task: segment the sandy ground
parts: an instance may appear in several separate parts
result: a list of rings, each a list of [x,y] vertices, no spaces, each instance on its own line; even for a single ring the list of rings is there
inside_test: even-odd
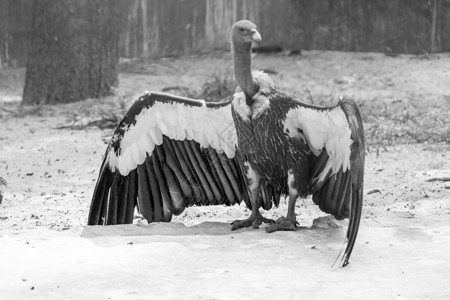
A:
[[[0,260],[4,274],[1,281],[0,296],[4,299],[322,299],[448,299],[450,292],[446,278],[450,271],[450,228],[447,216],[431,218],[397,219],[390,218],[364,219],[355,255],[350,265],[344,269],[330,268],[342,244],[343,230],[322,229],[304,230],[271,234],[252,230],[230,233],[228,223],[204,223],[189,228],[179,223],[157,224],[142,226],[113,226],[105,228],[85,228],[81,233],[81,237],[54,233],[26,234],[2,237],[0,247],[2,255]]]
[[[445,279],[450,275],[450,181],[450,147],[449,143],[393,144],[389,146],[369,145],[366,163],[364,212],[360,232],[349,268],[330,268],[341,248],[347,222],[321,224],[321,228],[310,229],[314,218],[322,215],[309,199],[298,201],[296,211],[301,225],[307,227],[298,231],[266,234],[264,230],[244,230],[240,232],[230,232],[228,222],[247,216],[250,212],[242,206],[228,207],[189,208],[172,223],[146,225],[137,215],[134,225],[107,227],[85,227],[91,197],[103,153],[113,130],[94,127],[57,129],[97,117],[99,111],[117,110],[119,99],[115,97],[66,105],[25,108],[18,106],[25,70],[0,70],[0,113],[0,173],[8,182],[0,213],[0,299],[229,299],[234,298],[257,299],[348,298],[449,299],[450,289]],[[363,105],[380,98],[391,101],[421,97],[433,100],[450,99],[450,55],[389,57],[384,55],[329,52],[305,52],[303,56],[255,56],[255,67],[278,72],[270,76],[284,89],[317,99],[324,99],[344,93],[354,96]],[[212,76],[231,72],[229,55],[218,54],[213,56],[163,59],[139,64],[122,64],[119,92],[126,106],[144,90],[158,90],[175,85],[199,90],[203,82]],[[265,213],[274,219],[286,213],[286,204],[284,200],[279,207]]]

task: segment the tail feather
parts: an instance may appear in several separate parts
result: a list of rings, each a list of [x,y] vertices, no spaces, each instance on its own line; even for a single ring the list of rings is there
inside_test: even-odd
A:
[[[218,170],[217,169],[217,162],[215,152],[211,147],[204,151],[206,159],[207,159],[208,163],[211,167],[211,173],[215,182],[220,183],[220,179]],[[225,192],[221,184],[217,185],[219,192],[218,190],[219,193],[216,197],[216,204],[220,205],[224,204],[225,201],[226,203],[226,197]]]
[[[153,205],[153,210],[154,222],[164,222],[165,217],[164,210],[164,199],[161,191],[164,187],[159,184],[159,179],[162,175],[157,167],[159,165],[159,161],[157,156],[157,152],[154,151],[152,157],[150,157],[146,164],[148,173],[150,178],[151,188],[151,194],[154,198],[151,202]]]
[[[350,203],[349,219],[349,223],[346,240],[347,244],[341,263],[342,267],[348,264],[356,239],[359,227],[362,210],[363,196],[364,176],[365,154],[364,129],[360,112],[355,102],[351,99],[347,98],[343,98],[340,102],[341,107],[345,113],[351,130],[352,138],[353,142],[351,146],[351,158],[350,156],[351,165],[350,169],[351,173],[351,200],[347,199]],[[348,205],[344,205],[344,207],[348,207]]]
[[[153,195],[154,192],[152,188],[155,180],[156,180],[152,175],[150,177],[146,166],[147,162],[137,167],[137,180],[138,184],[137,197],[137,202],[139,211],[149,222],[154,220],[154,215],[153,208],[151,203],[159,200],[159,195]]]
[[[125,219],[127,210],[128,202],[130,200],[127,196],[128,192],[129,178],[127,177],[123,177],[118,196],[118,199],[125,199],[123,200],[118,202],[117,217],[117,224],[123,224]]]
[[[161,165],[165,178],[166,176],[169,193],[172,200],[172,213],[176,215],[178,215],[182,213],[186,207],[185,197],[184,197],[183,193],[179,187],[179,184],[174,174],[168,165],[164,163],[161,164]]]
[[[138,183],[137,178],[137,172],[138,171],[134,170],[130,172],[129,176],[128,191],[127,198],[128,198],[127,202],[126,213],[125,218],[123,223],[125,224],[129,224],[133,223],[135,208],[137,200]]]
[[[103,161],[99,174],[99,179],[96,185],[92,200],[88,220],[88,225],[100,225],[104,224],[106,213],[107,201],[109,190],[111,186],[112,180],[112,173],[109,168],[107,162]]]
[[[352,196],[350,215],[346,243],[346,248],[341,262],[341,266],[344,267],[349,264],[349,259],[351,255],[356,239],[359,227],[362,211],[362,207],[363,193],[362,189],[360,189],[353,191]]]
[[[224,154],[218,154],[219,160],[221,164],[226,175],[226,179],[228,179],[229,183],[231,186],[233,193],[235,197],[233,205],[237,202],[240,203],[242,196],[240,191],[239,184],[230,166],[232,164],[228,163],[228,160]]]
[[[109,224],[113,225],[117,224],[118,201],[118,195],[122,178],[123,178],[121,175],[116,173],[114,177],[114,179],[109,195],[107,213],[107,224]]]
[[[209,205],[207,204],[214,201],[214,196],[207,179],[204,174],[200,166],[200,164],[196,156],[194,151],[191,146],[189,141],[184,139],[184,143],[180,143],[180,145],[183,145],[189,158],[189,162],[190,162],[193,168],[194,172],[192,172],[196,174],[200,181],[200,185],[203,189],[203,191],[205,196],[206,197],[201,199],[201,204],[204,205]]]
[[[169,189],[167,185],[165,180],[163,179],[164,177],[162,166],[164,159],[163,153],[159,150],[161,146],[158,146],[158,151],[154,152],[152,156],[153,162],[153,170],[155,173],[158,184],[158,187],[162,202],[162,220],[160,221],[166,222],[170,222],[172,218],[173,207],[171,199],[169,196]],[[174,183],[176,182],[171,182]]]
[[[183,141],[172,141],[172,144],[175,155],[179,158],[178,160],[180,164],[181,169],[183,172],[189,184],[192,189],[192,197],[187,199],[189,200],[188,205],[193,205],[202,199],[203,195],[203,191],[198,183],[200,182],[195,171],[187,159],[187,154],[183,146]]]

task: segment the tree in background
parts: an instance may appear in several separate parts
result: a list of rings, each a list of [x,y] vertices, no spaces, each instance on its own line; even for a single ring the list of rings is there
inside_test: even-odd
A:
[[[34,1],[33,12],[33,32],[28,59],[22,104],[49,104],[75,102],[89,98],[98,98],[111,93],[111,88],[118,86],[118,77],[117,66],[119,58],[119,38],[125,1],[117,0],[40,0]]]

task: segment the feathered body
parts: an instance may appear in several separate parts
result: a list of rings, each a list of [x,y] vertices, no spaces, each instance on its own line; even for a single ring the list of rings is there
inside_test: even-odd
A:
[[[250,226],[257,228],[262,222],[271,223],[265,231],[296,230],[295,203],[297,198],[313,194],[313,200],[324,212],[332,214],[338,219],[350,218],[347,234],[347,245],[343,257],[343,265],[347,264],[357,235],[362,206],[364,167],[364,136],[361,117],[354,101],[343,97],[334,107],[321,107],[309,105],[277,89],[269,76],[261,72],[251,72],[250,50],[252,42],[260,42],[261,38],[254,24],[248,21],[239,21],[233,27],[231,36],[236,80],[239,86],[232,100],[221,103],[211,103],[155,92],[146,93],[135,102],[117,128],[107,148],[93,197],[88,221],[89,225],[100,225],[132,223],[135,206],[149,222],[169,222],[174,214],[180,214],[187,206],[224,204],[231,205],[244,201],[252,211],[248,219],[232,222],[232,230]],[[269,210],[273,204],[278,205],[281,194],[289,195],[288,215],[275,221],[264,218],[259,211],[260,206]]]
[[[233,117],[237,131],[239,149],[242,155],[252,168],[271,189],[274,195],[289,194],[289,187],[296,189],[300,197],[305,197],[309,194],[315,194],[314,201],[320,203],[320,189],[329,178],[340,173],[345,173],[350,170],[351,145],[353,142],[345,111],[345,106],[356,107],[355,103],[349,99],[341,99],[339,103],[331,107],[324,107],[314,106],[303,102],[290,95],[276,89],[272,81],[264,73],[254,72],[254,77],[261,90],[253,97],[254,101],[250,107],[245,106],[245,96],[242,92],[235,94],[232,107],[233,111]],[[340,209],[323,203],[323,210],[328,213],[333,213],[339,220],[349,216],[349,206],[339,205]],[[333,201],[322,195],[322,203]],[[290,173],[295,180],[289,180]],[[343,197],[343,190],[338,196]]]
[[[286,115],[290,108],[289,101],[286,101],[285,95],[277,91],[270,86],[267,89],[267,95],[263,90],[256,95],[252,106],[245,113],[234,107],[240,107],[245,100],[243,93],[235,95],[233,102],[233,117],[237,131],[239,149],[254,171],[260,175],[263,180],[277,193],[288,194],[288,171],[294,168],[297,173],[304,173],[304,170],[308,168],[308,157],[309,153],[308,146],[297,140],[289,138],[284,129],[284,123]],[[304,183],[300,190],[304,191],[304,196],[306,196],[307,182],[302,182]],[[301,178],[308,178],[308,174],[302,174]],[[295,168],[299,164],[303,166],[300,168]],[[298,188],[300,188],[300,182],[297,182]]]

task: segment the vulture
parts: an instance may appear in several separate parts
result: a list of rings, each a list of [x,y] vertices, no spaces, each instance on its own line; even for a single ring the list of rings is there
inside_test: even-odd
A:
[[[252,210],[249,218],[232,222],[232,230],[250,226],[257,228],[263,223],[267,223],[266,232],[297,229],[295,206],[297,198],[312,195],[313,202],[324,212],[332,215],[339,220],[349,218],[344,252],[340,254],[342,267],[347,265],[356,239],[362,210],[364,165],[365,158],[363,125],[358,107],[352,99],[342,96],[335,106],[323,107],[307,104],[293,96],[277,89],[268,74],[251,69],[251,43],[261,43],[261,36],[252,22],[243,20],[234,24],[231,31],[231,45],[234,62],[234,72],[238,87],[232,100],[215,103],[181,97],[159,92],[146,92],[133,104],[116,129],[106,150],[93,196],[88,219],[88,225],[108,225],[132,223],[135,207],[150,222],[170,222],[173,215],[179,215],[187,206],[200,205],[233,205],[242,201]],[[279,204],[281,195],[289,196],[287,216],[274,221],[263,217],[259,208],[267,209]]]

